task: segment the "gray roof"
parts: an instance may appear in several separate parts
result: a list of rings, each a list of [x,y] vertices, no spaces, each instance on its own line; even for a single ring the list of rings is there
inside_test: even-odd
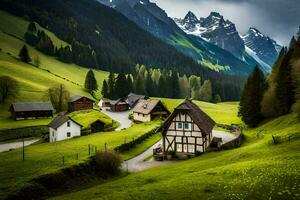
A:
[[[132,93],[130,93],[127,98],[126,101],[129,105],[131,107],[132,107],[141,99],[145,99],[145,96],[144,95],[140,95]]]
[[[11,104],[10,110],[11,109],[12,109],[16,112],[20,112],[33,111],[53,111],[53,108],[51,103],[47,102],[38,102],[36,103],[15,103]]]
[[[150,114],[152,111],[160,102],[159,100],[148,100],[140,99],[136,105],[133,110],[133,112],[137,113],[146,114]]]
[[[62,125],[66,122],[70,120],[82,127],[82,125],[81,125],[75,121],[67,115],[60,115],[58,116],[50,122],[49,127],[54,128],[52,129],[56,129]]]
[[[185,101],[175,108],[174,112],[169,116],[163,124],[158,130],[158,131],[162,131],[165,132],[169,127],[172,121],[177,115],[178,113],[182,112],[182,111],[187,113],[197,125],[204,134],[209,134],[212,130],[215,125],[215,123],[213,119],[212,119],[195,104],[190,100],[185,100]]]
[[[71,96],[69,100],[69,102],[74,102],[82,98],[86,98],[94,102],[95,101],[89,98],[81,95],[74,95],[76,96]]]

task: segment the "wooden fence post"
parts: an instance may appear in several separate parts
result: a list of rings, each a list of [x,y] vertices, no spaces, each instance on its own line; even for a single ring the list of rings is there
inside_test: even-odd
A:
[[[90,156],[91,147],[90,143],[88,146],[88,152]]]
[[[107,143],[105,143],[105,151],[107,151]]]
[[[78,152],[76,155],[76,158],[78,161],[79,157]]]

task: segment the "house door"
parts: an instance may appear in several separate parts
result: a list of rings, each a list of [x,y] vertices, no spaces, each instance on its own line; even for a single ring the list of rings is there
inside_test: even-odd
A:
[[[183,146],[183,152],[187,153],[188,151],[188,138],[187,137],[183,137],[183,142],[182,140],[183,144],[182,142]]]

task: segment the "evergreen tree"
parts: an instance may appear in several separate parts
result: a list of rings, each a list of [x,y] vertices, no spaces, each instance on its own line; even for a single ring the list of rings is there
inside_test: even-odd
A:
[[[293,48],[294,44],[295,46],[296,40],[294,36],[293,36],[290,42],[289,47],[290,49]]]
[[[135,82],[135,90],[137,94],[145,94],[146,92],[145,86],[145,82],[142,76],[140,75],[138,75]]]
[[[184,77],[179,77],[179,83],[180,97],[183,98],[189,97],[191,96],[190,92],[189,83],[188,79],[186,75],[182,76]]]
[[[201,101],[210,102],[212,98],[212,86],[210,81],[208,80],[206,80],[200,89],[200,99]]]
[[[293,50],[290,50],[286,55],[283,60],[281,65],[279,66],[278,71],[278,75],[276,79],[277,86],[275,90],[275,95],[278,101],[277,112],[278,115],[283,115],[289,113],[291,109],[291,107],[295,102],[295,88],[293,84],[292,69],[292,65],[291,61]]]
[[[240,102],[239,113],[239,114],[244,122],[250,127],[255,127],[262,121],[263,117],[261,113],[261,102],[264,92],[266,88],[266,85],[263,73],[262,72],[258,67],[255,67],[254,71],[252,73],[249,77],[245,85]]]
[[[104,98],[109,98],[108,84],[107,83],[105,79],[103,82],[102,89],[101,93]]]
[[[113,72],[110,72],[108,80],[108,98],[113,99],[115,98],[115,89],[114,91],[115,87],[115,76]]]
[[[171,98],[178,98],[179,96],[180,91],[179,88],[179,82],[178,75],[177,73],[173,71],[171,75],[169,84],[170,86],[171,91],[170,92]]]
[[[119,73],[121,74],[118,74],[115,85],[115,95],[119,98],[125,98],[128,94],[128,90],[126,77],[123,73]]]
[[[215,96],[214,94],[214,97],[212,101],[214,103],[218,103],[222,102],[220,95],[216,94]]]
[[[85,89],[89,91],[92,95],[98,88],[97,81],[94,74],[93,70],[89,70],[87,74],[86,73],[85,84]]]
[[[51,39],[44,31],[39,31],[38,34],[38,39],[39,37],[37,44],[36,43],[36,48],[42,52],[48,55],[54,55],[55,51],[54,53],[55,48]]]
[[[148,74],[146,78],[146,94],[149,96],[153,96],[154,94],[154,84],[150,75]]]
[[[127,76],[127,81],[128,93],[133,92],[134,92],[133,83],[132,79],[130,74],[128,75]]]
[[[27,30],[30,32],[34,33],[34,35],[37,31],[36,25],[35,22],[31,21],[28,26]]]
[[[20,59],[24,62],[28,63],[31,62],[31,58],[30,58],[28,50],[26,45],[24,45],[20,51],[19,54]]]

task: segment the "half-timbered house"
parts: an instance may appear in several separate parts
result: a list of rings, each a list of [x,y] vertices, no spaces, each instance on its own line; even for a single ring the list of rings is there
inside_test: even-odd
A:
[[[196,105],[190,100],[186,100],[181,104],[175,108],[174,112],[170,115],[159,129],[162,133],[163,139],[163,149],[164,153],[171,151],[178,153],[187,154],[193,154],[197,152],[205,152],[209,146],[212,139],[212,132],[215,122],[205,113]]]

